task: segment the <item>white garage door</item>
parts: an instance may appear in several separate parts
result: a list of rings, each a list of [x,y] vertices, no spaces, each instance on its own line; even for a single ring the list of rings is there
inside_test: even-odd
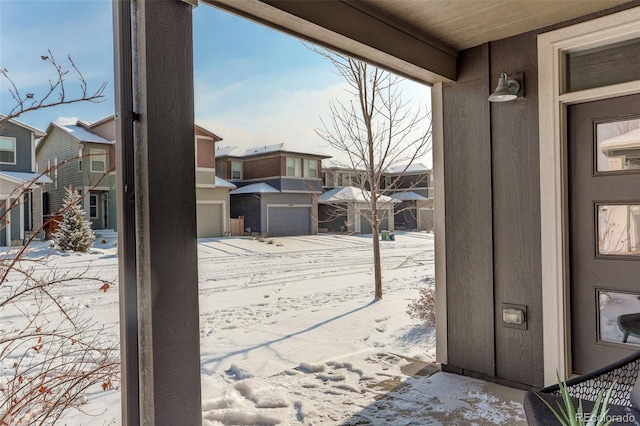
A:
[[[197,234],[198,238],[222,237],[224,232],[223,222],[224,224],[223,205],[221,204],[197,204]]]

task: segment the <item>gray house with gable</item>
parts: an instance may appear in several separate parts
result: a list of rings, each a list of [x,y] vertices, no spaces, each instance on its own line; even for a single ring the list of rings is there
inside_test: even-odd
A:
[[[115,136],[99,131],[102,121],[107,122],[109,118],[92,124],[80,121],[71,125],[49,124],[46,135],[36,147],[36,156],[39,169],[47,172],[51,182],[43,187],[43,212],[45,216],[54,214],[62,208],[66,187],[73,186],[83,194],[83,207],[87,215],[86,219],[90,221],[93,229],[115,228],[116,210],[115,197]]]
[[[11,119],[0,124],[0,246],[7,246],[20,244],[31,235],[40,231],[42,226],[42,198],[41,185],[50,181],[46,176],[41,176],[37,171],[35,160],[35,140],[45,136],[44,132],[17,120]]]

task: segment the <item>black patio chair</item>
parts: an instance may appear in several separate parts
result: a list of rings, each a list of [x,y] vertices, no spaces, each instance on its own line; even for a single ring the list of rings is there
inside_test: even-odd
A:
[[[566,382],[569,393],[572,398],[576,412],[581,399],[585,415],[591,413],[597,396],[601,390],[604,395],[615,382],[609,403],[608,419],[614,420],[613,424],[640,425],[640,380],[637,380],[640,367],[640,351],[593,372],[571,379]],[[564,407],[557,384],[545,388],[537,392],[526,392],[524,399],[524,408],[528,425],[556,425],[560,423],[541,398],[557,410],[558,401]]]

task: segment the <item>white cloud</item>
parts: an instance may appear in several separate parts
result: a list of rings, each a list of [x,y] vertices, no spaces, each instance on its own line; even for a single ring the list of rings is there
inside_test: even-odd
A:
[[[314,132],[322,126],[321,118],[329,125],[331,119],[328,115],[329,102],[334,99],[348,101],[349,97],[340,81],[322,88],[308,89],[301,84],[300,88],[288,88],[259,77],[241,81],[217,90],[208,88],[206,83],[198,82],[196,94],[196,121],[225,139],[218,146],[236,145],[246,148],[284,142],[303,150],[324,152],[337,158],[344,157],[344,154],[332,148]],[[421,106],[423,110],[430,104],[430,94],[428,88],[409,82],[404,84],[403,91],[404,96],[414,110]],[[429,157],[420,160],[430,166],[432,161]]]
[[[79,119],[78,117],[69,117],[61,116],[52,122],[59,125],[72,125],[76,124]]]

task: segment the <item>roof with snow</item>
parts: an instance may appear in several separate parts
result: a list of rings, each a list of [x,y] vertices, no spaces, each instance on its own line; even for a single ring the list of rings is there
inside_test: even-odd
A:
[[[0,174],[0,178],[4,178],[13,182],[22,184],[23,183],[33,182],[36,183],[52,183],[52,180],[47,176],[40,173],[18,172],[2,171]]]
[[[279,193],[280,191],[270,185],[266,183],[256,183],[254,184],[250,184],[239,188],[230,192],[231,195],[245,194],[258,193]]]
[[[410,164],[398,165],[391,167],[387,168],[384,174],[389,175],[412,174],[423,173],[427,173],[432,170],[427,167],[421,163],[414,163]]]
[[[215,179],[215,185],[216,187],[233,189],[237,188],[237,186],[227,181],[216,176]]]
[[[390,196],[395,199],[401,201],[415,201],[428,200],[428,198],[416,193],[412,191],[405,191],[407,192],[402,192],[391,194]]]
[[[72,136],[81,142],[91,143],[108,144],[114,144],[116,141],[109,141],[106,139],[77,124],[75,125],[60,125],[55,123],[51,123],[55,126],[67,132]]]
[[[324,169],[335,170],[342,170],[362,172],[366,170],[365,169],[348,165],[341,162],[337,160],[330,159],[326,159],[322,161],[322,166]]]
[[[216,158],[232,157],[241,158],[257,156],[276,153],[280,152],[307,155],[311,155],[324,158],[330,158],[330,156],[323,153],[310,151],[303,151],[284,143],[280,143],[278,144],[268,145],[252,148],[243,148],[235,146],[223,147],[216,149],[215,154]]]
[[[625,149],[636,149],[640,148],[640,128],[629,131],[621,135],[605,140],[600,143],[600,148],[604,151],[616,150]]]
[[[331,203],[352,202],[369,202],[371,199],[371,192],[363,189],[349,186],[332,189],[318,196],[318,203],[325,204]],[[384,195],[378,195],[378,201],[382,203],[396,203],[400,201]]]

